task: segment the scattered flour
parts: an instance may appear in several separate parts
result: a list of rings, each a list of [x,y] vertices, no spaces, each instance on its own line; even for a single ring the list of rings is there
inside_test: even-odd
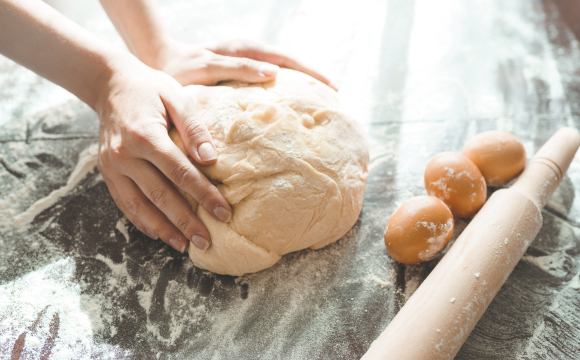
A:
[[[135,292],[137,293],[139,303],[143,309],[144,309],[148,314],[151,307],[151,301],[153,293],[153,289],[151,289],[147,291],[139,291]]]
[[[370,280],[382,288],[387,288],[393,286],[393,285],[390,281],[386,281],[374,275],[372,276],[371,276]]]
[[[124,218],[119,219],[116,225],[116,229],[124,236],[127,242],[129,241],[129,236],[128,229],[127,224],[128,226],[128,221],[127,219],[123,217]]]
[[[560,305],[558,300],[556,297],[548,309],[550,311],[554,311],[558,309]]]
[[[19,229],[33,221],[35,217],[43,211],[56,203],[60,198],[64,196],[78,184],[88,173],[94,169],[97,164],[98,151],[98,144],[94,144],[80,153],[77,165],[71,174],[65,186],[53,191],[47,196],[37,201],[33,204],[25,211],[14,218],[14,228]]]
[[[258,318],[273,335],[264,332],[264,342],[280,337],[287,338],[291,325],[302,325],[293,321],[301,316],[317,316],[320,323],[308,335],[317,335],[296,340],[326,342],[329,333],[337,329],[337,310],[330,301],[313,304],[315,310],[310,313],[303,304],[313,292],[321,292],[329,299],[335,298],[329,283],[334,279],[323,267],[319,268],[309,265],[311,259],[331,266],[332,251],[325,250],[315,255],[309,251],[295,258],[292,267],[282,263],[268,275],[258,274],[242,278],[252,290],[248,299],[234,301],[234,305],[224,310],[219,301],[183,305],[180,301],[199,301],[197,289],[189,290],[183,281],[179,284],[172,280],[168,282],[164,306],[170,310],[171,321],[167,323],[171,330],[168,334],[164,334],[149,315],[153,312],[156,278],[142,289],[136,291],[139,305],[147,312],[147,328],[153,336],[151,341],[158,340],[171,345],[185,334],[188,319],[195,323],[207,312],[214,313],[210,335],[220,335],[222,349],[236,346],[245,324],[243,320],[246,316]],[[69,280],[74,276],[74,260],[64,259],[0,286],[0,327],[11,330],[0,332],[0,352],[6,354],[11,351],[16,337],[27,330],[24,358],[39,358],[39,352],[50,334],[49,326],[54,314],[60,314],[61,328],[51,358],[88,358],[95,353],[115,354],[114,358],[122,358],[125,350],[107,344],[95,343],[92,337],[99,331],[110,330],[113,337],[117,329],[106,325],[104,309],[110,305],[106,298],[81,294],[79,285]],[[494,21],[510,27],[507,31],[519,36],[507,37],[496,36],[493,41],[500,58],[499,64],[513,64],[521,69],[529,85],[541,79],[554,77],[553,62],[536,55],[529,57],[527,46],[536,44],[540,25],[512,16]],[[114,276],[95,281],[92,285],[107,282],[122,293],[132,278],[128,275],[126,258],[120,265],[105,256],[96,255],[112,272]],[[501,101],[483,101],[457,79],[458,92],[468,97],[467,105],[470,115],[488,114],[489,110],[477,112],[476,104],[493,105],[487,107],[502,115]],[[525,352],[526,358],[540,358],[544,353],[544,320],[536,324]],[[564,264],[563,252],[541,257],[526,256],[525,260],[548,272],[562,274],[558,268]],[[43,209],[55,203],[65,193],[57,193],[52,195],[57,200],[46,198],[30,207],[26,218],[19,218],[21,227],[27,225]],[[258,291],[271,295],[265,300],[274,304],[275,309],[268,316],[261,317],[251,310],[261,300]],[[2,199],[0,206],[0,225],[9,220],[11,227],[15,214],[8,205],[14,199]],[[428,85],[433,79],[425,79],[425,74],[433,73],[410,68],[408,82],[413,86],[413,78],[418,83]],[[380,164],[391,160],[398,151],[387,149],[384,156],[371,163],[370,168],[379,168]],[[263,358],[274,358],[283,352],[292,358],[308,358],[295,353],[290,354],[281,345]],[[408,280],[405,293],[408,298],[420,284],[420,276]],[[378,269],[376,258],[357,259],[356,265],[371,267],[372,271]],[[414,95],[420,104],[424,103],[425,91],[401,95],[410,105]],[[368,281],[374,288],[391,283],[374,274]],[[141,271],[159,272],[165,263],[143,264]],[[45,307],[45,312],[35,333],[28,330]],[[127,224],[119,221],[115,227],[129,240]],[[219,347],[205,351],[206,358],[219,358]],[[406,105],[408,108],[425,109],[426,113],[431,113],[437,102],[431,102],[431,107]],[[573,289],[580,289],[579,273],[567,285]],[[271,284],[292,278],[287,288]],[[551,308],[560,312],[564,305],[555,301]],[[509,116],[499,125],[511,126],[513,120]],[[223,290],[215,276],[206,275],[218,284],[216,288]],[[3,104],[18,104],[24,96]],[[428,13],[426,20],[442,18]],[[16,197],[23,196],[30,190],[24,188]],[[554,91],[554,82],[548,82],[550,91]],[[342,254],[354,249],[340,248]],[[429,153],[421,148],[421,157]],[[163,351],[158,351],[157,357],[164,357]],[[424,5],[416,7],[419,15]],[[391,292],[379,290],[387,297]],[[439,61],[438,57],[428,57],[434,61]],[[478,5],[491,2],[478,1]],[[445,103],[458,101],[453,98]],[[430,34],[435,26],[429,26]],[[488,118],[497,117],[495,112]],[[424,40],[433,39],[425,35]],[[403,173],[400,178],[407,181]],[[336,274],[339,281],[344,279]],[[19,314],[11,317],[6,314]]]
[[[577,273],[572,279],[569,283],[568,286],[569,287],[576,290],[580,290],[580,273]]]
[[[94,258],[103,262],[109,267],[115,276],[115,277],[122,278],[128,282],[130,285],[131,283],[131,278],[128,273],[127,268],[127,264],[128,263],[124,262],[117,264],[115,264],[111,259],[107,258],[101,254],[97,254]]]
[[[58,331],[51,353],[51,359],[65,359],[72,354],[76,359],[79,354],[104,353],[126,353],[122,349],[114,345],[97,343],[92,340],[95,333],[101,330],[103,326],[100,315],[100,307],[92,298],[81,294],[81,287],[77,282],[71,281],[75,272],[75,261],[67,257],[13,281],[0,286],[0,353],[7,354],[12,352],[14,345],[14,339],[21,334],[26,334],[23,350],[24,358],[40,358],[40,352],[51,337],[51,324],[56,324]]]
[[[522,355],[521,359],[532,359],[537,358],[537,355],[545,352],[542,348],[541,337],[545,329],[546,325],[544,320],[542,319],[536,326],[531,337],[528,341],[528,344],[525,349]]]
[[[562,251],[558,251],[551,254],[550,255],[535,257],[527,255],[522,258],[523,260],[533,264],[537,266],[544,271],[549,273],[555,276],[562,277],[566,275],[566,272],[564,268],[564,264],[569,257],[566,253]]]

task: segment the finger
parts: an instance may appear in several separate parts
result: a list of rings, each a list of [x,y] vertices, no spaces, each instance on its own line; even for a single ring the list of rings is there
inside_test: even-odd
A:
[[[338,87],[334,84],[328,78],[311,68],[306,66],[294,59],[281,54],[276,54],[272,53],[265,56],[264,61],[268,61],[278,65],[282,67],[299,71],[304,73],[318,80],[327,85],[336,91],[338,91]]]
[[[311,68],[304,65],[298,61],[288,56],[284,55],[280,53],[272,52],[256,52],[255,54],[257,60],[267,61],[282,67],[299,71],[311,76],[334,89],[336,91],[338,91],[338,87],[333,84],[328,78]]]
[[[129,212],[123,203],[118,194],[115,187],[110,179],[104,176],[103,177],[104,181],[108,189],[110,194],[117,206],[123,213],[128,220],[137,228],[143,233],[154,240],[157,239],[154,234],[147,229],[134,215]]]
[[[147,235],[155,239],[159,238],[166,243],[178,251],[183,252],[186,250],[189,242],[184,236],[167,218],[162,212],[151,203],[135,183],[129,178],[125,176],[116,176],[113,182],[118,196],[117,204],[119,204],[122,211],[127,214],[130,221],[143,224]]]
[[[217,83],[221,81],[234,80],[250,83],[259,83],[271,81],[275,79],[279,69],[279,66],[266,62],[258,61],[244,57],[233,57],[229,56],[215,55],[208,65],[207,74],[211,79],[211,83]]]
[[[185,148],[188,154],[198,163],[202,165],[211,165],[217,160],[218,154],[211,135],[196,109],[194,99],[188,96],[187,93],[181,87],[179,92],[167,94],[162,100],[166,108],[173,123],[179,132]]]
[[[209,50],[220,55],[238,57],[243,57],[259,61],[267,62],[278,66],[295,70],[305,73],[324,83],[338,92],[338,89],[328,78],[311,68],[296,60],[282,51],[270,45],[244,40],[223,43],[219,43],[215,45],[208,45],[204,47]]]
[[[210,236],[206,228],[193,212],[190,206],[185,200],[159,170],[145,160],[135,165],[136,169],[127,169],[133,173],[139,172],[139,179],[133,179],[143,193],[157,208],[197,247],[204,251],[211,245]]]
[[[224,222],[228,222],[231,218],[232,211],[228,202],[216,187],[196,168],[179,148],[178,146],[182,146],[180,137],[176,136],[177,146],[167,137],[166,141],[161,142],[157,145],[157,149],[147,156],[148,161],[161,171],[165,177],[170,180],[178,187],[190,195],[204,208],[218,220]],[[187,204],[179,194],[177,194],[183,202]],[[162,175],[157,172],[160,177]],[[162,209],[166,214],[168,213]]]

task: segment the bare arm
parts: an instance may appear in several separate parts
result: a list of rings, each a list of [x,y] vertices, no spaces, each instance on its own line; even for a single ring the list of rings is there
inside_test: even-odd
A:
[[[190,156],[200,164],[209,165],[215,162],[217,155],[211,136],[203,124],[197,120],[194,99],[190,98],[180,84],[168,75],[145,66],[131,54],[111,49],[103,42],[50,7],[40,0],[0,0],[0,53],[8,57],[67,89],[97,111],[100,121],[98,167],[116,204],[135,225],[152,238],[160,238],[179,251],[184,251],[190,242],[202,250],[210,247],[210,236],[206,229],[171,183],[176,183],[219,220],[228,222],[232,210],[222,195],[171,141],[167,129],[173,125],[183,134],[193,133],[186,147]]]
[[[164,27],[154,0],[99,0],[130,50],[134,54],[147,65],[170,74],[183,85],[197,84],[212,85],[225,80],[238,80],[246,82],[266,82],[274,79],[280,66],[306,73],[336,89],[327,78],[310,68],[302,64],[280,50],[268,45],[245,40],[234,40],[225,42],[200,44],[194,45],[175,41]]]
[[[0,5],[0,52],[9,58],[70,91],[94,109],[96,104],[98,93],[98,87],[103,85],[98,81],[110,76],[113,58],[125,55],[112,50],[72,21],[63,21],[63,16],[51,7],[41,1],[33,0],[1,0]]]
[[[112,0],[100,0],[101,4],[130,51],[144,63],[152,68],[159,69],[159,55],[163,53],[171,39],[167,30],[163,25],[160,18],[156,13],[156,5],[154,0],[130,0],[126,1]]]

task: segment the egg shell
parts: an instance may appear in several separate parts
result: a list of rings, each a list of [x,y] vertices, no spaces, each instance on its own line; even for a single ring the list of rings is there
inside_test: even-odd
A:
[[[449,242],[453,234],[454,226],[453,216],[450,210],[440,199],[430,196],[417,196],[402,204],[390,218],[386,227],[384,237],[386,248],[390,256],[401,263],[410,264],[416,264],[430,260],[439,254]]]
[[[483,205],[486,199],[487,192],[486,183],[481,173],[475,164],[466,157],[461,154],[453,152],[442,152],[433,157],[429,162],[426,168],[424,179],[426,189],[429,195],[437,197],[446,203],[449,207],[454,216],[463,218],[472,217]]]
[[[514,135],[508,132],[492,130],[480,133],[468,141],[462,150],[462,154],[468,158],[478,167],[485,179],[488,186],[497,186],[506,184],[524,169],[526,162],[526,154],[525,149],[521,141]]]

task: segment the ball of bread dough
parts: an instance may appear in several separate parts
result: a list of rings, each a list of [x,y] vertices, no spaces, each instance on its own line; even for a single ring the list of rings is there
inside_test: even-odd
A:
[[[260,271],[275,264],[284,254],[306,248],[319,249],[341,238],[355,224],[360,212],[367,179],[368,149],[362,126],[344,112],[333,89],[305,74],[281,68],[275,81],[263,84],[248,84],[232,81],[216,87],[192,86],[186,87],[196,99],[199,115],[210,131],[218,152],[217,162],[210,166],[196,165],[217,187],[233,208],[232,219],[227,223],[217,221],[188,195],[181,191],[210,233],[213,245],[204,253],[193,246],[189,246],[189,255],[195,266],[221,274],[238,275]],[[185,154],[179,133],[173,128],[169,135]]]

